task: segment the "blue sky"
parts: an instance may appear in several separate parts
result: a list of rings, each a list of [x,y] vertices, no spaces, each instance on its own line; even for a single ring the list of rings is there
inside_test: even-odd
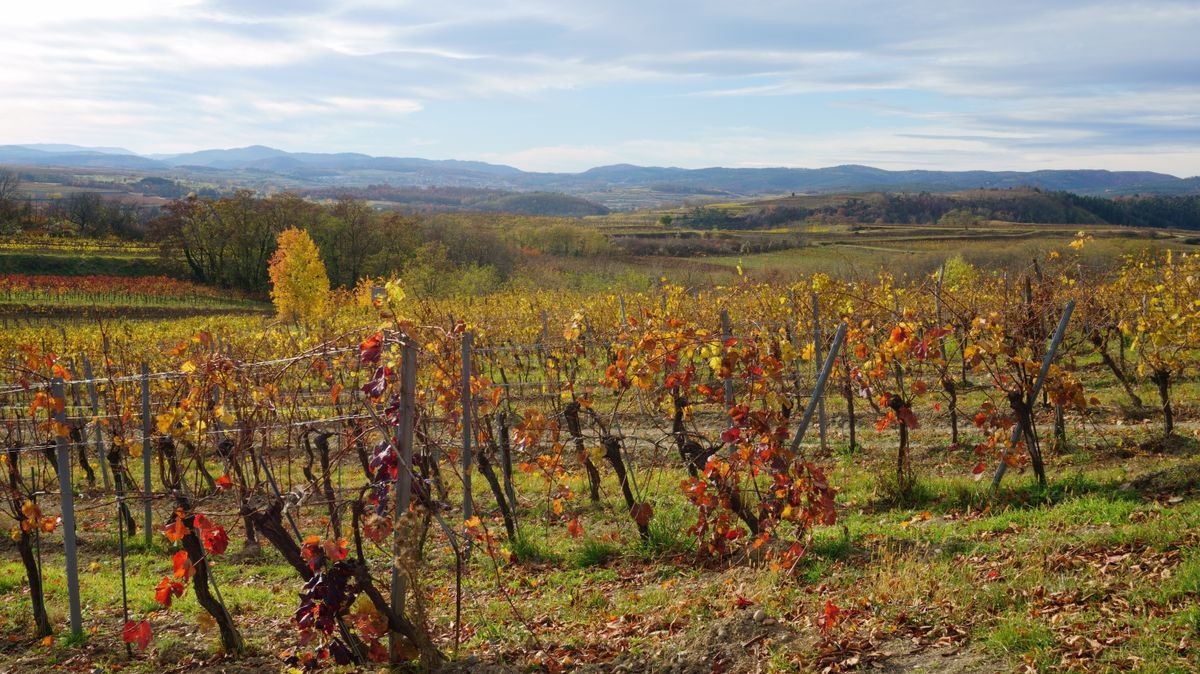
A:
[[[680,166],[823,166],[857,162],[886,168],[980,169],[1100,168],[1200,175],[1200,2],[844,0],[829,2],[600,1],[166,0],[43,0],[5,3],[0,19],[0,143],[54,142],[123,147],[145,154],[264,144],[288,150],[487,160],[531,170],[572,171],[618,162]]]

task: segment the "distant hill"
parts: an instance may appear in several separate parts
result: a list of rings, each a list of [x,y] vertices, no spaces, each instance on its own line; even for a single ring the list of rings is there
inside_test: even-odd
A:
[[[419,212],[473,211],[568,217],[577,217],[608,214],[608,208],[580,197],[553,192],[512,192],[500,190],[463,187],[393,187],[385,185],[374,185],[364,188],[312,189],[299,191],[304,196],[321,199],[334,199],[349,197],[369,201],[379,205],[392,205],[403,210]]]
[[[1064,191],[1046,191],[1035,188],[972,189],[953,193],[861,193],[846,195],[784,197],[748,203],[738,209],[698,207],[674,217],[676,224],[685,227],[708,229],[764,229],[808,221],[872,224],[878,222],[914,224],[961,224],[969,227],[973,222],[993,220],[1034,224],[1103,224],[1200,229],[1200,195],[1145,195],[1111,198],[1081,195]]]
[[[1200,177],[1183,178],[1156,172],[1089,170],[997,171],[890,171],[856,164],[821,168],[700,168],[649,167],[624,164],[597,167],[578,173],[539,173],[486,162],[373,156],[357,153],[293,153],[261,145],[169,155],[139,156],[114,148],[89,148],[67,145],[0,145],[0,164],[137,170],[158,176],[252,186],[257,189],[293,189],[389,185],[395,187],[463,187],[521,192],[556,192],[579,196],[615,209],[669,203],[696,197],[737,198],[794,193],[819,194],[868,191],[909,192],[951,192],[978,188],[999,189],[1029,186],[1051,191],[1068,191],[1083,195],[1200,194]]]
[[[50,151],[17,145],[0,145],[0,164],[19,165],[94,168],[131,169],[153,171],[166,169],[170,167],[151,159],[133,154],[117,154],[90,149]]]

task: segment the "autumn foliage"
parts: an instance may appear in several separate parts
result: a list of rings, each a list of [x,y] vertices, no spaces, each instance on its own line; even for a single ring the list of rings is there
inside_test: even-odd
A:
[[[278,247],[269,264],[269,274],[272,287],[271,296],[280,317],[309,320],[320,318],[327,313],[330,287],[328,276],[316,245],[306,231],[291,227],[278,235]]]

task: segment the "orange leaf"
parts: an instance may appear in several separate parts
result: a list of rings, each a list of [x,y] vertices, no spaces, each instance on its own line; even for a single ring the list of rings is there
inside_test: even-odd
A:
[[[194,568],[190,561],[188,553],[181,549],[173,555],[173,559],[174,577],[186,580],[190,578],[194,572]]]
[[[166,527],[164,532],[169,541],[175,543],[179,541],[192,531],[183,523],[183,517],[181,512],[177,512],[174,521]]]
[[[172,581],[170,577],[164,576],[156,588],[155,599],[166,608],[170,607],[172,601],[172,597],[181,597],[186,587],[180,582],[176,581]]]

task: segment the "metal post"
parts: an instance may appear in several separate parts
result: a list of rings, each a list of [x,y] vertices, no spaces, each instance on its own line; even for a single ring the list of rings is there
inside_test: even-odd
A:
[[[836,333],[828,355],[818,375],[813,392],[799,425],[795,436],[792,441],[790,448],[793,453],[798,451],[812,417],[817,406],[817,402],[823,394],[826,383],[833,368],[834,362],[844,340],[848,325],[843,321]]]
[[[1049,369],[1064,336],[1066,329],[1075,306],[1075,302],[1071,299],[1066,307],[1054,334],[1049,348],[1044,358],[1033,388],[1028,394],[1027,401],[1030,405],[1035,401],[1041,390]],[[1019,423],[1014,427],[1009,446],[1002,449],[1000,463],[994,475],[991,487],[993,492],[997,489],[1007,470],[1007,465],[1004,460],[1010,449],[1015,448],[1022,434],[1022,429]]]
[[[142,443],[143,477],[144,534],[146,548],[150,547],[152,543],[151,473],[151,434],[152,424],[150,402],[149,368],[147,362],[142,362],[141,368],[142,418],[142,428],[143,436]]]
[[[720,317],[722,328],[722,351],[727,348],[727,345],[732,338],[731,331],[731,321],[727,310],[721,309]],[[727,409],[727,413],[734,403],[734,387],[732,377],[726,377],[724,380],[724,401]]]
[[[814,375],[820,375],[822,353],[821,330],[818,293],[813,292],[811,296],[812,300],[813,326],[814,352]],[[818,396],[818,417],[819,447],[822,452],[827,451],[825,402],[823,395]],[[836,354],[836,350],[831,350],[830,354]]]
[[[624,299],[622,295],[618,295],[621,323],[621,330],[623,331],[628,325],[626,313],[626,308]]]
[[[74,510],[69,438],[66,434],[65,391],[63,379],[55,377],[52,382],[52,394],[55,406],[54,416],[57,423],[55,431],[61,508],[61,515],[64,543],[67,585],[68,589],[71,633],[75,636],[82,636],[82,630]]]
[[[93,439],[97,456],[100,464],[104,486],[108,490],[112,485],[108,465],[104,450],[103,427],[99,419],[98,396],[97,390],[90,361],[85,353],[81,358],[83,365],[92,414],[95,419],[95,425]]]

